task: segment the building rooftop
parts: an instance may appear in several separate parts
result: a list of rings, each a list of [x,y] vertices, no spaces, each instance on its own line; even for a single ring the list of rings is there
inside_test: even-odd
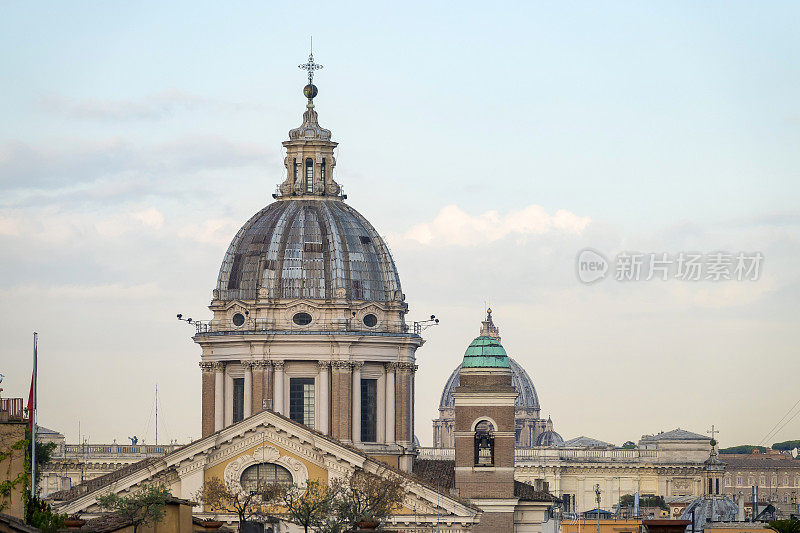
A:
[[[428,485],[436,487],[439,491],[449,491],[455,487],[455,462],[452,460],[414,460],[412,474],[418,479]],[[558,498],[547,491],[538,490],[536,487],[526,483],[514,481],[514,496],[523,500],[529,501],[548,502],[559,502]]]
[[[584,436],[580,436],[564,442],[561,446],[566,447],[590,448],[613,447],[613,444],[588,437]]]
[[[689,441],[711,441],[710,437],[709,437],[678,428],[673,430],[665,432],[661,432],[655,435],[643,435],[641,439],[643,441],[664,441],[668,440]]]

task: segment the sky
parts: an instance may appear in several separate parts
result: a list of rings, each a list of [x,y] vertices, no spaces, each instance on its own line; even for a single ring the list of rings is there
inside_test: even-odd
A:
[[[714,423],[722,445],[767,443],[800,437],[797,378],[800,287],[800,149],[800,37],[796,30],[800,6],[790,2],[406,2],[390,4],[310,2],[137,2],[0,2],[0,371],[4,396],[28,396],[33,331],[39,331],[40,423],[79,440],[123,442],[132,434],[153,443],[155,387],[159,390],[159,440],[188,441],[200,435],[200,351],[176,313],[208,320],[208,306],[224,252],[238,228],[265,204],[283,178],[281,144],[304,112],[302,64],[313,34],[320,121],[338,143],[336,176],[352,205],[369,219],[392,248],[413,321],[435,314],[442,323],[425,331],[426,344],[418,351],[416,434],[429,446],[441,388],[478,329],[489,304],[507,350],[531,375],[545,414],[565,438],[585,435],[618,444],[679,427],[704,434]],[[762,254],[757,279],[727,280],[616,280],[625,255],[698,253],[708,263],[716,252]],[[576,273],[578,253],[587,247],[600,253],[609,264],[606,278],[585,285]]]

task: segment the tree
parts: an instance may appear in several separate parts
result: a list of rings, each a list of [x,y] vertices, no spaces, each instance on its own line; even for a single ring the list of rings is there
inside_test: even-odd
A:
[[[356,471],[347,478],[336,480],[331,484],[333,493],[332,508],[341,523],[353,529],[360,521],[373,521],[380,522],[400,507],[406,493],[405,485],[402,479],[393,472],[387,470],[378,475],[362,471]]]
[[[632,441],[626,441],[622,446],[623,449],[634,449],[636,448],[636,444]]]
[[[24,495],[25,511],[25,523],[41,530],[46,533],[55,533],[65,527],[66,514],[59,514],[54,512],[49,504],[41,499],[39,496],[32,496],[26,491]]]
[[[10,501],[13,493],[21,492],[23,500],[25,523],[48,533],[57,531],[63,527],[67,515],[54,513],[49,505],[36,495],[30,495],[30,474],[31,470],[30,445],[30,431],[26,429],[24,438],[15,442],[6,450],[0,450],[0,463],[15,456],[24,455],[23,470],[11,479],[11,461],[9,461],[8,468],[4,474],[7,479],[0,480],[0,512],[4,510]],[[52,454],[56,447],[55,442],[43,443],[37,441],[35,446],[36,462],[39,466],[49,463]],[[42,468],[37,468],[36,482],[38,486],[42,473]]]
[[[195,498],[214,512],[227,512],[234,511],[239,517],[240,531],[244,528],[245,524],[254,517],[263,517],[268,516],[271,506],[282,497],[287,488],[283,485],[276,483],[260,486],[258,490],[246,491],[229,486],[219,478],[215,477],[205,482],[201,490],[196,493]]]
[[[755,452],[764,453],[766,452],[766,448],[762,446],[748,445],[740,445],[719,450],[719,454],[751,454]]]
[[[773,520],[768,523],[769,528],[780,533],[800,533],[800,523],[797,519],[791,518],[793,519],[781,520]]]
[[[97,500],[101,508],[111,511],[118,516],[130,522],[133,526],[133,532],[137,532],[139,525],[153,525],[161,521],[165,514],[166,501],[171,495],[169,491],[164,485],[159,484],[147,485],[136,491],[121,497],[115,493],[111,493],[101,496]]]
[[[335,533],[344,529],[341,523],[336,517],[330,516],[335,495],[335,488],[324,485],[317,481],[308,481],[304,487],[293,487],[285,490],[282,496],[283,504],[285,508],[284,515],[286,519],[303,527],[306,533],[311,529],[318,532]]]
[[[800,448],[800,440],[791,440],[782,442],[778,443],[774,443],[772,446],[772,449],[782,451],[788,451],[792,450],[796,448]]]

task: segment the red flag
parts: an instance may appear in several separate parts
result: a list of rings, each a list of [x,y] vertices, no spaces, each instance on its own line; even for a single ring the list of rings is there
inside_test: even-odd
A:
[[[27,412],[28,410],[28,424],[29,430],[32,430],[34,419],[34,412],[36,408],[37,399],[36,396],[37,366],[37,348],[36,337],[34,337],[34,346],[33,365],[32,376],[29,394]]]

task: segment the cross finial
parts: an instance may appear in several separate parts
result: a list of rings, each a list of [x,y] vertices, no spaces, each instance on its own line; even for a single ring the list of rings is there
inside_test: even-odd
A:
[[[707,433],[711,435],[712,440],[716,440],[715,437],[718,432],[719,434],[718,430],[716,430],[714,425],[712,423],[711,430],[707,431]]]
[[[323,68],[323,66],[314,62],[313,53],[313,36],[311,42],[310,54],[307,63],[299,65],[298,68],[308,71],[308,83],[310,86],[313,82],[314,71],[318,70]]]

